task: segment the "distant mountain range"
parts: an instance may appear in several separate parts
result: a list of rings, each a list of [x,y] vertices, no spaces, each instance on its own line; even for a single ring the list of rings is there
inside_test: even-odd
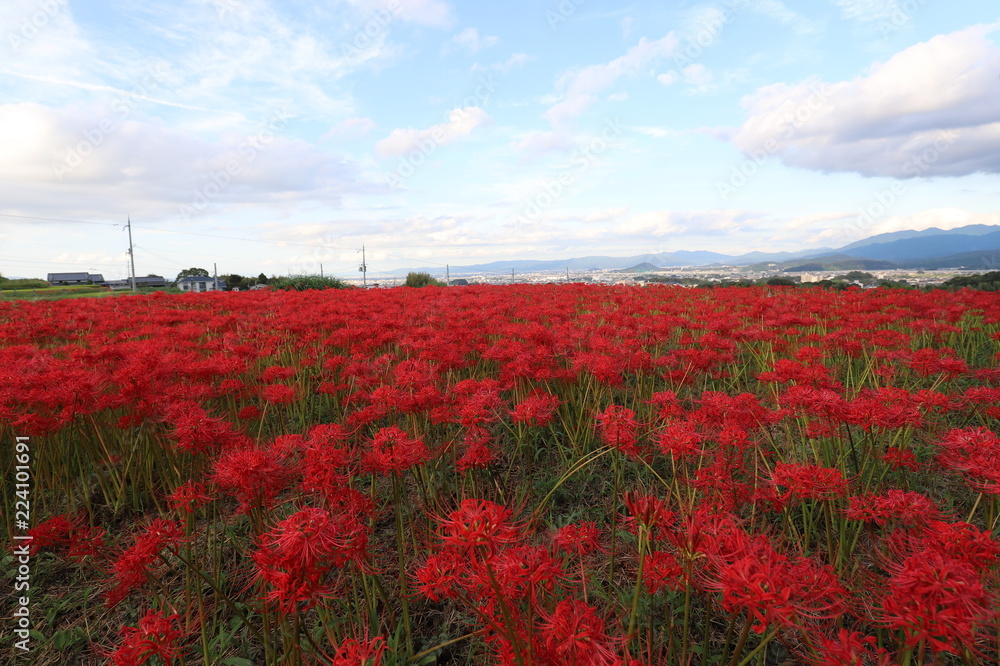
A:
[[[996,270],[1000,259],[1000,225],[968,225],[963,227],[947,230],[932,228],[919,231],[902,231],[880,234],[837,248],[826,247],[779,253],[752,252],[734,256],[708,251],[682,251],[621,257],[593,256],[554,260],[501,261],[465,266],[450,266],[451,275],[487,273],[599,270],[619,270],[625,272],[639,272],[673,267],[716,266],[744,266],[760,269],[766,268],[790,271],[825,270],[872,270],[898,268],[981,268],[985,271]],[[445,267],[413,269],[420,271],[444,272]]]

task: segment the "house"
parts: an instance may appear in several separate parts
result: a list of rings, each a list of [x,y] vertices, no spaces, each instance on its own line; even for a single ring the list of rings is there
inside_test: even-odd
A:
[[[56,286],[99,284],[104,284],[104,279],[102,274],[90,274],[86,272],[69,272],[67,273],[47,273],[47,280],[51,285]]]
[[[221,291],[225,289],[225,285],[221,279],[202,276],[189,276],[177,280],[176,285],[181,291],[192,292]]]
[[[135,277],[135,283],[137,288],[162,288],[167,286],[166,281],[162,276],[151,275],[143,277]],[[109,287],[114,291],[132,290],[132,278],[104,282],[105,285]]]

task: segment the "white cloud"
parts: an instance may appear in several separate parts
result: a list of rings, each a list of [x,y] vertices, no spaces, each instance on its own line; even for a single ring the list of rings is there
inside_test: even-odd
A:
[[[450,5],[442,0],[348,0],[353,4],[361,7],[370,13],[388,9],[402,20],[431,27],[449,27],[454,24],[455,18]]]
[[[361,181],[356,166],[300,140],[288,138],[281,131],[291,119],[275,116],[210,141],[155,120],[136,116],[122,119],[105,109],[76,107],[55,109],[32,103],[0,105],[0,145],[0,178],[15,187],[8,188],[4,205],[33,207],[40,201],[59,201],[65,215],[107,215],[108,210],[141,210],[148,216],[170,216],[202,194],[205,206],[304,201],[322,201],[336,206],[345,192],[371,192],[382,188]]]
[[[619,22],[623,37],[626,38],[630,37],[635,28],[636,20],[630,16],[624,16]]]
[[[852,219],[857,217],[857,212],[843,212],[838,212],[818,213],[799,216],[793,219],[786,224],[786,228],[795,229],[806,227],[818,224],[847,219]]]
[[[520,68],[529,62],[535,61],[537,58],[533,55],[520,52],[516,52],[511,55],[507,61],[484,66],[474,63],[472,67],[472,72],[493,70],[498,71],[505,75],[509,73],[515,67]]]
[[[667,235],[685,233],[695,236],[709,236],[739,232],[755,227],[761,220],[760,214],[753,211],[739,210],[716,210],[694,211],[661,210],[641,212],[630,216],[616,226],[616,233],[628,234],[649,239],[657,239]]]
[[[938,208],[907,216],[892,216],[876,224],[864,233],[864,237],[890,232],[908,230],[918,231],[931,228],[937,228],[947,230],[969,225],[1000,225],[1000,213],[978,213],[958,208]]]
[[[365,117],[355,117],[346,119],[337,125],[333,127],[321,137],[321,141],[342,138],[354,138],[367,135],[378,126],[371,118]]]
[[[623,55],[605,64],[593,65],[573,70],[563,75],[557,83],[557,87],[565,91],[561,100],[549,108],[543,115],[547,120],[558,125],[569,121],[580,115],[596,101],[600,93],[624,76],[633,75],[673,52],[677,46],[677,37],[672,32],[658,40],[651,41],[643,38]]]
[[[815,33],[820,28],[812,21],[790,9],[778,0],[755,0],[748,4],[748,9],[772,18],[790,27],[798,34],[803,35]]]
[[[687,82],[697,86],[704,86],[711,83],[715,78],[712,74],[702,63],[696,63],[683,68],[682,72]]]
[[[631,128],[653,138],[665,138],[682,134],[683,132],[664,127],[648,126],[636,126]]]
[[[747,154],[774,155],[787,165],[828,172],[851,171],[865,175],[904,178],[923,176],[961,176],[977,172],[1000,173],[1000,124],[996,111],[1000,106],[1000,87],[996,84],[1000,63],[1000,48],[988,38],[1000,24],[975,26],[958,32],[940,35],[901,51],[886,62],[873,64],[867,73],[852,80],[830,83],[814,80],[792,85],[781,83],[761,88],[742,101],[749,117],[733,137],[734,144]]]
[[[662,74],[661,74],[656,77],[659,82],[665,86],[669,86],[675,83],[679,80],[679,73],[675,70],[671,70],[667,72]]]
[[[469,135],[477,128],[488,123],[491,118],[481,107],[472,107],[457,108],[449,112],[447,122],[421,130],[412,128],[394,129],[387,137],[376,144],[376,153],[382,157],[400,155],[429,146],[446,145]]]
[[[571,151],[574,146],[573,138],[566,133],[558,131],[536,131],[529,134],[514,144],[514,150],[524,158],[536,157],[536,156],[555,153],[559,154]]]
[[[469,54],[476,54],[482,49],[491,47],[497,45],[500,41],[499,37],[493,36],[480,36],[478,29],[470,26],[454,36],[445,43],[442,48],[442,52],[446,54],[460,50],[464,51]]]
[[[855,19],[868,22],[889,19],[902,11],[897,0],[834,0],[835,4],[841,8],[843,14],[846,18]]]

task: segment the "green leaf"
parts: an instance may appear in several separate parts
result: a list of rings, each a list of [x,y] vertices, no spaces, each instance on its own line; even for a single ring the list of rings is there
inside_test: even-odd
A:
[[[227,666],[256,666],[253,662],[247,659],[238,657],[227,657],[221,662]]]
[[[38,630],[33,629],[29,631],[29,635],[33,638],[40,641],[45,641],[46,639],[44,635]]]

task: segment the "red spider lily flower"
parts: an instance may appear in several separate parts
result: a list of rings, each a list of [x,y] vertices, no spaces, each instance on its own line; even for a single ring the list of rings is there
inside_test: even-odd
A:
[[[315,604],[318,599],[331,593],[327,583],[327,578],[332,569],[342,566],[350,561],[362,562],[365,558],[368,541],[368,531],[355,514],[336,515],[319,508],[306,508],[297,512],[280,522],[271,530],[260,537],[257,550],[252,554],[259,576],[271,585],[267,600],[275,603],[281,612],[290,613],[302,602],[307,609]]]
[[[29,543],[29,548],[31,555],[36,555],[44,549],[61,550],[69,547],[72,532],[76,529],[78,521],[66,514],[54,516],[30,529],[27,534],[31,539]]]
[[[267,384],[273,384],[275,381],[288,379],[295,376],[297,370],[293,367],[271,366],[265,369],[261,376],[261,380]]]
[[[559,397],[536,389],[526,398],[515,406],[510,413],[512,423],[522,423],[538,427],[548,425],[554,420],[555,414],[561,402]]]
[[[466,431],[464,438],[465,452],[456,462],[456,469],[460,472],[464,472],[471,468],[486,468],[495,460],[496,455],[491,449],[489,445],[492,439],[490,433],[485,429],[479,426],[473,426]]]
[[[488,560],[496,586],[495,590],[487,572],[477,569],[472,578],[476,587],[481,590],[489,590],[491,597],[487,603],[492,607],[497,594],[509,602],[528,598],[530,607],[534,608],[538,606],[538,592],[542,590],[551,594],[557,582],[564,578],[561,562],[553,557],[548,548],[541,546],[518,544],[497,552]]]
[[[610,405],[605,411],[597,415],[598,431],[602,441],[607,445],[615,447],[627,455],[637,457],[642,453],[637,445],[636,434],[637,426],[636,415],[634,411],[628,408],[617,405]]]
[[[213,500],[213,499],[208,493],[204,484],[188,481],[179,486],[167,497],[172,510],[187,513],[193,513],[202,505]]]
[[[346,445],[347,434],[341,426],[334,424],[322,424],[310,429],[303,443],[304,454],[301,466],[302,470],[301,486],[304,491],[317,493],[329,500],[333,500],[349,490],[348,483],[349,471],[354,462],[354,456]]]
[[[649,494],[633,491],[626,491],[623,496],[623,501],[629,513],[625,520],[631,531],[636,532],[637,527],[645,528],[651,535],[655,535],[674,524],[674,513],[668,510],[666,501]]]
[[[79,563],[88,557],[103,557],[105,553],[104,537],[106,533],[104,528],[84,525],[82,519],[72,518],[67,514],[55,516],[31,529],[27,534],[33,538],[29,541],[29,551],[33,556],[44,550],[51,550],[58,553],[64,553],[70,559]]]
[[[159,611],[150,610],[138,623],[138,627],[122,627],[121,634],[123,639],[121,645],[111,656],[111,663],[117,666],[139,666],[148,662],[155,657],[160,657],[164,666],[171,666],[180,656],[178,647],[173,644],[183,636],[182,632],[174,628],[174,624],[180,617],[176,614],[166,617]]]
[[[722,592],[722,608],[730,614],[744,610],[756,621],[751,630],[759,634],[763,633],[771,622],[777,622],[786,626],[794,626],[795,609],[791,601],[792,590],[782,576],[784,571],[775,560],[778,556],[772,553],[768,559],[761,558],[762,553],[754,553],[732,562],[723,564],[718,570],[718,582],[712,585]]]
[[[165,420],[174,427],[170,435],[180,450],[197,454],[246,445],[249,441],[244,435],[234,430],[231,424],[220,418],[211,417],[200,404],[187,400],[172,403],[163,410]]]
[[[943,467],[961,472],[965,475],[969,484],[981,492],[992,494],[1000,494],[1000,437],[986,428],[978,427],[965,429],[952,429],[937,445],[941,450],[937,456],[937,460]]]
[[[495,554],[500,546],[514,543],[525,538],[519,527],[508,522],[512,515],[510,510],[498,504],[483,499],[466,499],[461,502],[459,509],[450,512],[447,518],[439,519],[439,535],[444,546],[463,552],[483,549],[490,554]]]
[[[782,487],[787,488],[781,496],[783,501],[787,502],[791,499],[820,501],[844,497],[847,493],[847,483],[839,469],[828,468],[807,464],[792,464],[777,462],[771,476],[771,482],[776,489]]]
[[[846,511],[846,517],[851,520],[868,521],[881,526],[889,522],[896,522],[904,526],[922,526],[940,517],[939,509],[931,499],[919,493],[906,491],[899,489],[890,489],[881,495],[866,495],[849,498],[850,504]]]
[[[346,640],[341,644],[333,658],[332,666],[381,666],[384,653],[387,648],[384,637],[378,636],[373,638],[357,639],[351,638]]]
[[[643,583],[649,593],[654,595],[663,589],[678,590],[684,588],[684,572],[674,555],[667,551],[653,551],[646,557],[643,575]]]
[[[903,469],[908,469],[912,471],[918,470],[920,466],[913,452],[906,449],[891,448],[879,458],[894,470]]]
[[[176,552],[178,545],[184,542],[183,529],[180,524],[163,519],[155,519],[141,535],[137,537],[135,544],[123,552],[114,563],[113,568],[115,584],[105,595],[106,603],[109,608],[116,606],[133,590],[146,582],[150,568],[159,558],[161,552],[166,548]]]
[[[705,451],[699,445],[703,439],[690,422],[684,421],[675,421],[666,425],[657,436],[657,448],[666,456],[671,456],[678,460],[688,456],[704,455]]]
[[[461,425],[467,428],[497,421],[504,403],[500,396],[502,386],[498,381],[491,379],[478,380],[468,379],[459,382],[453,387],[453,392],[456,397],[457,419]]]
[[[700,426],[705,432],[719,432],[728,428],[733,428],[747,432],[753,431],[769,424],[778,422],[782,415],[771,410],[760,403],[757,397],[749,393],[743,393],[733,396],[717,391],[704,391],[701,397],[699,407],[690,414],[690,420]]]
[[[364,457],[364,461],[368,468],[378,473],[385,474],[401,474],[413,467],[424,463],[430,459],[430,454],[423,440],[409,437],[407,433],[396,426],[381,428],[375,435],[371,444],[371,449]]]
[[[685,410],[679,401],[675,392],[670,391],[652,393],[651,399],[646,403],[657,407],[657,418],[661,420],[666,421],[676,418],[684,414]]]
[[[618,660],[616,652],[622,641],[613,638],[607,633],[604,622],[597,614],[594,608],[585,602],[577,600],[562,600],[556,606],[551,615],[546,615],[538,628],[544,640],[545,663],[560,664],[572,664],[582,666],[610,666]]]
[[[436,602],[444,598],[453,598],[457,595],[457,591],[461,576],[468,573],[468,563],[463,554],[452,550],[444,551],[430,555],[424,563],[416,569],[414,576],[416,581],[416,588],[418,592],[430,600]]]
[[[261,392],[262,399],[268,403],[281,405],[294,403],[298,398],[296,390],[292,387],[282,384],[268,384]]]
[[[837,617],[843,613],[843,601],[846,593],[831,570],[821,567],[808,558],[792,560],[776,552],[766,543],[757,540],[746,553],[730,561],[721,560],[717,561],[717,580],[709,582],[708,586],[722,591],[722,606],[728,612],[746,611],[755,621],[753,632],[763,633],[769,624],[776,623],[785,627],[803,627],[804,623]]]
[[[241,420],[250,421],[260,419],[262,415],[262,411],[256,405],[249,405],[242,408],[237,414],[237,418]]]
[[[566,525],[558,529],[553,539],[553,544],[557,550],[577,554],[581,557],[595,551],[603,551],[600,541],[600,533],[594,522],[584,521],[579,523]]]
[[[71,533],[67,557],[73,561],[80,562],[87,557],[102,558],[106,557],[106,547],[104,541],[106,530],[102,527],[89,527],[81,525]]]
[[[904,629],[906,647],[913,648],[923,641],[935,652],[948,652],[959,654],[965,648],[973,648],[978,628],[991,626],[995,615],[992,598],[983,586],[979,575],[970,564],[932,551],[924,551],[908,558],[894,568],[888,583],[888,593],[882,603],[882,622],[892,629]]]
[[[848,404],[848,413],[845,417],[849,423],[855,424],[867,431],[874,429],[900,429],[906,427],[920,427],[923,421],[923,415],[912,395],[904,389],[892,387],[884,387],[873,391],[869,390],[862,391],[860,395]]]
[[[758,375],[757,379],[762,382],[775,383],[793,382],[801,386],[812,386],[816,388],[827,388],[831,382],[830,371],[825,365],[818,363],[805,363],[789,359],[778,359],[775,363],[772,370]]]
[[[923,531],[916,535],[912,535],[916,548],[939,552],[948,557],[966,562],[980,572],[992,567],[1000,560],[1000,546],[991,533],[965,522],[945,522],[931,519]]]
[[[926,377],[942,374],[948,379],[952,379],[968,372],[968,367],[964,360],[958,357],[952,348],[924,348],[913,352],[907,365],[916,373],[921,376]]]
[[[813,666],[864,666],[869,663],[878,666],[889,666],[893,663],[887,649],[878,647],[878,638],[841,628],[835,638],[820,637],[817,657],[807,657],[807,661]]]
[[[269,508],[274,499],[288,484],[291,479],[291,472],[273,452],[252,448],[240,448],[224,452],[216,461],[213,479],[218,488],[239,499],[238,513],[247,513],[253,507]]]

